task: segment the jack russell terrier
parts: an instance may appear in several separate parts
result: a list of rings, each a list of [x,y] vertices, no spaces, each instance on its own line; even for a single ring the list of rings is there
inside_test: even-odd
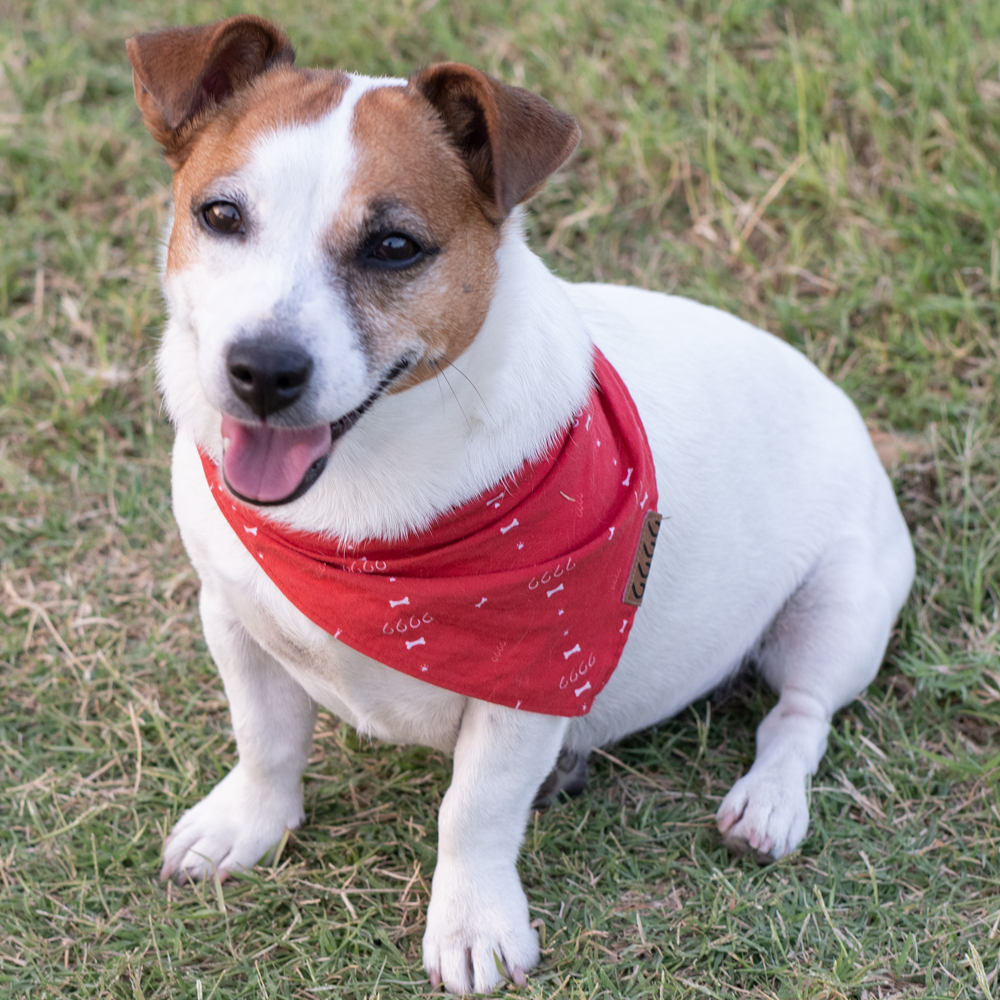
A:
[[[162,278],[170,314],[158,360],[160,387],[176,432],[172,469],[174,514],[201,582],[200,616],[230,704],[240,761],[210,794],[181,817],[165,844],[162,877],[195,878],[247,869],[304,817],[302,782],[318,705],[375,739],[427,745],[454,754],[454,777],[440,808],[438,857],[422,948],[429,980],[456,992],[491,991],[505,972],[520,984],[540,956],[515,864],[533,800],[582,787],[588,752],[673,715],[752,664],[780,698],[758,727],[756,760],[722,800],[716,822],[728,846],[776,859],[795,849],[808,829],[807,783],[825,751],[830,718],[874,678],[915,572],[911,541],[889,482],[853,403],[794,348],[730,315],[692,301],[631,288],[559,281],[525,245],[520,207],[572,153],[581,134],[573,119],[536,96],[458,64],[436,64],[404,80],[293,68],[294,52],[282,31],[258,17],[240,16],[214,24],[141,34],[128,40],[138,107],[174,171],[174,210]]]

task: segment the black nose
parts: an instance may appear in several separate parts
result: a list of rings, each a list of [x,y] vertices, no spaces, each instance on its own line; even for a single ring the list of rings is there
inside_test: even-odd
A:
[[[313,369],[312,359],[304,350],[286,341],[271,338],[240,341],[231,348],[228,355],[228,371],[230,383],[237,397],[249,406],[256,416],[262,419],[291,405],[300,397],[307,386]]]

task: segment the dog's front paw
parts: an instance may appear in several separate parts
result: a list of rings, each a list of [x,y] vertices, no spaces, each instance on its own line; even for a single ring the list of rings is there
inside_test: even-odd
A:
[[[189,878],[210,878],[216,870],[220,876],[253,866],[269,849],[280,841],[286,829],[295,829],[304,818],[301,786],[296,782],[292,788],[251,781],[238,763],[234,770],[215,787],[209,795],[182,815],[166,841],[161,878],[175,877],[180,883]]]
[[[723,800],[717,813],[717,824],[726,846],[736,854],[751,852],[761,861],[775,860],[793,851],[806,835],[809,818],[804,776],[778,768],[759,767],[755,765],[748,774],[737,781]]]
[[[502,977],[498,961],[510,979],[521,986],[526,980],[526,974],[539,960],[538,934],[530,926],[527,901],[515,870],[471,871],[440,863],[435,873],[423,944],[424,966],[434,987],[443,983],[447,990],[457,993],[487,993],[493,990]]]

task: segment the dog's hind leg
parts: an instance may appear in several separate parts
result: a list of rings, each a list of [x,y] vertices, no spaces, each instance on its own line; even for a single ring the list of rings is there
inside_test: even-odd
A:
[[[901,517],[887,539],[861,535],[841,540],[825,554],[765,632],[754,655],[761,674],[779,694],[779,701],[757,729],[757,755],[751,770],[735,783],[718,810],[717,823],[727,845],[736,852],[754,851],[760,858],[777,858],[794,850],[806,834],[809,818],[806,791],[807,776],[815,774],[826,747],[831,715],[859,695],[878,672],[895,618],[907,594],[914,573],[912,548]]]
[[[588,756],[587,751],[579,751],[563,748],[560,752],[555,766],[536,793],[532,808],[538,810],[545,809],[562,794],[574,799],[584,792],[589,775]]]
[[[240,761],[210,793],[181,817],[166,840],[161,877],[202,878],[250,867],[281,839],[286,828],[296,828],[304,817],[301,778],[310,750],[317,708],[306,693],[275,660],[250,637],[222,595],[205,580],[199,605],[207,643],[225,684]]]

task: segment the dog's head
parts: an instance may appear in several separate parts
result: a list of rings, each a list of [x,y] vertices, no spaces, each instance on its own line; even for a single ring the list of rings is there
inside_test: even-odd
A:
[[[170,336],[183,336],[196,354],[198,394],[221,420],[224,477],[233,492],[256,504],[285,503],[303,494],[320,475],[331,450],[381,394],[398,392],[434,375],[471,343],[484,321],[496,278],[496,253],[504,220],[569,156],[580,136],[574,120],[527,91],[504,85],[465,65],[439,63],[404,80],[372,79],[332,71],[296,70],[290,40],[275,26],[255,16],[240,16],[214,24],[139,35],[128,40],[136,98],[147,128],[164,149],[174,173],[174,218],[166,255],[165,283],[172,313]],[[176,421],[183,406],[166,399]]]

